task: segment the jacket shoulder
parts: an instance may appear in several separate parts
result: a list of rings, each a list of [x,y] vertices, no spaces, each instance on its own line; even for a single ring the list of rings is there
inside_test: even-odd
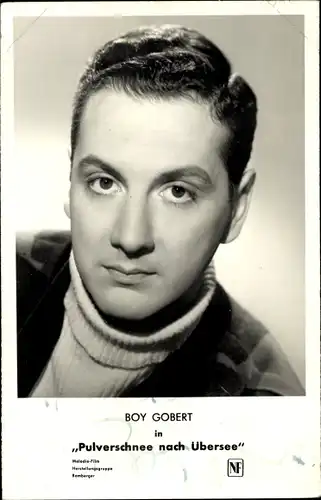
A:
[[[276,339],[263,324],[234,300],[230,298],[231,320],[229,330],[222,340],[219,346],[218,358],[225,365],[229,365],[242,382],[243,390],[243,395],[273,395],[296,396],[305,395],[304,390],[287,357]]]
[[[17,325],[18,331],[32,312],[47,289],[63,256],[70,245],[70,233],[66,231],[42,231],[37,233],[18,233],[16,236],[16,281],[17,303]]]
[[[32,268],[41,272],[45,276],[49,277],[56,264],[59,260],[61,256],[71,244],[71,237],[69,231],[41,231],[36,233],[30,232],[17,233],[16,238],[16,251],[19,261],[25,261]],[[18,265],[16,270],[19,271]]]

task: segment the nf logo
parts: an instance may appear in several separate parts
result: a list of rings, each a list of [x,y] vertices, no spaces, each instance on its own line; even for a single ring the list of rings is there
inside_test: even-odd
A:
[[[243,477],[244,473],[244,460],[242,459],[228,459],[227,468],[227,473],[228,477]]]

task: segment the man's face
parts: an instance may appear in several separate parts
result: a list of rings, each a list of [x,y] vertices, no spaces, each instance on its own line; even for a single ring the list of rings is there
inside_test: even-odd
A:
[[[85,286],[98,308],[105,313],[119,318],[136,320],[146,318],[188,293],[199,280],[219,244],[229,219],[228,177],[219,154],[221,147],[229,136],[224,127],[213,122],[206,106],[181,98],[166,101],[133,98],[124,93],[104,89],[90,98],[83,115],[71,173],[70,208],[72,243],[76,264]]]

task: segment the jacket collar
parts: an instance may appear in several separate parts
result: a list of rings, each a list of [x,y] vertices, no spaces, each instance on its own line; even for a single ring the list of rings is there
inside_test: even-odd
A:
[[[18,333],[18,397],[28,397],[31,391],[47,364],[58,340],[62,327],[64,315],[64,307],[63,300],[70,283],[70,278],[68,261],[71,245],[68,243],[63,249],[56,262],[43,294],[33,310]]]

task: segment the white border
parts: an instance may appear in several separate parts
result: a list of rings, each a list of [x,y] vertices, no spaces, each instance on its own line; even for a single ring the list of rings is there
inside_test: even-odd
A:
[[[8,3],[4,9],[12,16],[34,16],[43,15],[51,17],[58,16],[88,17],[103,16],[137,16],[164,15],[168,16],[179,15],[201,16],[207,15],[304,15],[318,17],[317,1],[311,0],[299,1],[295,0],[229,1],[219,0],[210,2],[204,1],[173,1],[101,2],[44,2],[34,3],[30,2]],[[314,38],[317,42],[317,32]]]
[[[3,444],[4,461],[3,468],[5,499],[28,498],[44,498],[45,480],[29,478],[29,492],[25,492],[25,483],[19,491],[16,483],[23,472],[18,472],[19,435],[23,446],[33,443],[34,450],[30,449],[30,462],[34,459],[36,453],[43,453],[38,418],[42,417],[42,424],[52,425],[52,436],[56,438],[44,459],[51,463],[51,454],[63,462],[69,449],[70,433],[75,429],[80,433],[87,428],[96,433],[98,419],[108,414],[109,418],[119,419],[125,411],[155,411],[154,400],[126,400],[51,400],[44,412],[42,400],[18,400],[12,397],[16,390],[16,374],[13,366],[16,362],[15,324],[14,249],[15,241],[14,226],[11,222],[13,208],[10,192],[17,181],[12,170],[14,141],[13,128],[13,44],[12,21],[14,16],[92,16],[198,15],[305,15],[305,84],[305,160],[306,200],[305,207],[306,229],[306,396],[302,398],[224,399],[215,402],[216,413],[219,407],[220,422],[216,422],[211,399],[158,400],[157,411],[193,411],[196,416],[195,424],[199,430],[214,425],[218,426],[221,434],[230,435],[235,427],[250,441],[255,432],[252,420],[269,414],[258,434],[263,450],[260,457],[253,451],[247,458],[248,462],[261,460],[265,467],[276,475],[273,452],[269,449],[268,429],[264,426],[274,425],[276,443],[272,445],[277,448],[284,438],[284,449],[295,446],[296,453],[304,454],[304,460],[309,470],[304,473],[300,469],[283,466],[278,482],[267,484],[263,477],[256,482],[252,479],[248,489],[244,482],[237,485],[237,497],[291,496],[295,497],[319,495],[320,490],[319,467],[320,358],[319,281],[320,271],[319,248],[319,136],[318,125],[319,121],[318,22],[318,4],[312,1],[298,2],[285,1],[228,2],[138,2],[34,3],[3,4],[1,20],[2,74],[2,124],[1,128],[2,162],[1,180],[2,226],[1,236],[2,268],[3,396],[4,435]],[[226,484],[216,485],[214,492],[212,483],[194,484],[180,484],[168,486],[161,475],[156,495],[166,497],[184,496],[191,498],[195,496],[235,496],[235,489]],[[106,498],[106,488],[91,484],[89,490],[83,483],[71,484],[65,477],[59,490],[59,475],[52,484],[47,498],[82,498]],[[146,476],[143,482],[125,484],[115,483],[110,498],[155,497],[155,489]],[[135,429],[144,443],[143,430],[137,425]],[[28,430],[35,433],[34,443],[26,434]],[[61,439],[63,451],[58,449],[57,432]],[[59,404],[59,419],[54,413]],[[170,473],[164,465],[164,477]],[[239,421],[235,421],[234,412],[237,411]],[[22,422],[27,422],[27,427],[22,430]],[[15,434],[16,442],[9,441]],[[300,477],[302,488],[296,480]],[[196,432],[196,427],[189,432]]]

